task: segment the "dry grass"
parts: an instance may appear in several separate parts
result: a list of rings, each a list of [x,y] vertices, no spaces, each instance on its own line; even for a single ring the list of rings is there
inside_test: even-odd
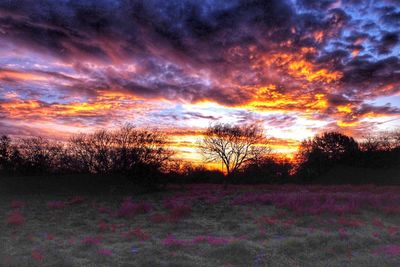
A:
[[[71,196],[38,195],[2,196],[0,204],[0,266],[188,266],[380,266],[400,266],[400,255],[380,253],[374,253],[381,247],[387,245],[400,245],[400,232],[389,234],[386,227],[398,227],[400,223],[400,216],[396,214],[389,215],[376,210],[366,209],[357,214],[346,216],[364,223],[360,227],[346,227],[326,222],[336,220],[339,216],[329,214],[297,216],[290,212],[284,213],[272,205],[244,205],[238,206],[230,204],[236,193],[225,195],[220,203],[210,204],[198,199],[192,201],[192,211],[175,222],[154,223],[149,219],[154,213],[169,214],[164,205],[163,198],[176,194],[175,190],[162,193],[132,196],[133,202],[145,201],[154,205],[154,209],[149,213],[136,215],[130,218],[120,217],[98,212],[100,206],[108,208],[112,211],[117,211],[124,198],[123,196],[90,196],[81,204],[71,205],[58,209],[50,209],[46,204],[53,200],[66,200]],[[11,202],[16,199],[23,200],[26,205],[17,209],[24,215],[26,222],[20,225],[7,225],[7,216],[12,211]],[[230,240],[222,244],[211,244],[207,241],[194,243],[188,242],[197,236],[223,237]],[[262,216],[274,216],[280,212],[281,216],[276,224],[256,224],[256,219]],[[166,246],[163,242],[169,234],[173,234],[177,240],[187,240],[186,244]],[[134,234],[127,238],[124,233],[139,228],[150,237],[144,241]],[[85,244],[81,242],[86,236],[97,237],[101,236],[101,242],[96,245]],[[380,218],[386,228],[377,227],[371,223],[376,218]],[[110,228],[100,231],[97,226],[102,219]],[[294,225],[284,225],[282,222],[291,219],[295,220]],[[102,255],[98,253],[102,249],[112,253],[112,255]],[[338,232],[339,228],[345,229],[345,235]]]

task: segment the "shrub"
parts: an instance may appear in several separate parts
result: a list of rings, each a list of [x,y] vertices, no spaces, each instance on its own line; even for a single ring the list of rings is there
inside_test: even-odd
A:
[[[98,236],[96,237],[90,236],[86,236],[81,242],[82,244],[87,245],[99,245],[101,242],[102,238]]]

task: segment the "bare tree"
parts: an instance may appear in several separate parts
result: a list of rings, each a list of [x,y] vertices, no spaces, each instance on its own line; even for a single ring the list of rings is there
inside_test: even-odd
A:
[[[400,130],[395,130],[393,131],[389,131],[372,134],[368,134],[364,136],[363,140],[360,144],[360,146],[361,150],[366,152],[381,151],[390,151],[400,147]]]
[[[5,135],[4,135],[0,137],[0,171],[4,171],[8,169],[10,164],[11,146],[11,138]]]
[[[364,152],[371,152],[380,150],[380,142],[379,138],[376,135],[368,134],[364,136],[362,142],[360,142],[360,150]]]
[[[396,129],[398,130],[394,130],[392,133],[392,136],[394,144],[394,148],[395,148],[399,149],[400,147],[400,129]]]
[[[97,174],[121,174],[129,177],[150,176],[157,172],[162,172],[173,152],[166,148],[167,141],[166,137],[161,133],[157,131],[151,131],[142,129],[138,129],[128,124],[114,131],[101,130],[90,134],[81,134],[73,136],[69,142],[69,153],[71,156],[71,163],[78,168],[80,172],[87,172]]]
[[[28,173],[32,173],[40,174],[48,172],[52,172],[61,169],[62,162],[61,158],[63,153],[63,148],[61,144],[57,142],[48,140],[48,139],[41,137],[32,137],[30,138],[20,139],[17,144],[17,148],[21,157],[23,161],[22,171]]]
[[[112,157],[113,145],[114,138],[111,132],[104,130],[98,130],[93,133],[87,134],[82,133],[74,136],[70,138],[69,145],[69,150],[71,155],[73,155],[78,162],[82,171],[87,171],[91,173],[102,174],[109,173],[113,163]]]
[[[116,169],[122,170],[126,172],[137,172],[141,167],[142,169],[146,166],[155,170],[163,170],[173,153],[168,149],[166,147],[167,143],[167,139],[165,135],[155,130],[150,131],[142,129],[137,129],[133,126],[128,124],[113,133],[115,153],[114,154],[114,161]]]
[[[307,139],[302,141],[299,147],[299,151],[296,155],[297,167],[297,174],[308,182],[316,178],[321,174],[329,169],[336,164],[348,162],[353,162],[359,150],[358,143],[353,138],[337,132],[326,132],[322,134],[315,136],[311,139]]]
[[[207,162],[217,162],[221,161],[225,169],[228,176],[233,174],[249,163],[257,160],[263,156],[270,153],[271,149],[268,145],[268,141],[265,137],[262,129],[257,124],[243,125],[233,125],[218,123],[219,124],[210,125],[205,132],[202,140],[199,140],[198,144],[201,152]]]

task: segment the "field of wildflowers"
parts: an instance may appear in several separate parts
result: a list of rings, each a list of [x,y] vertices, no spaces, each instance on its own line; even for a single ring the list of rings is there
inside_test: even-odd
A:
[[[263,185],[249,186],[232,185],[225,188],[220,185],[202,184],[201,185],[169,186],[167,192],[127,196],[54,196],[46,195],[2,196],[0,204],[0,266],[381,266],[400,266],[400,187],[367,185],[357,186],[344,185],[340,186]]]

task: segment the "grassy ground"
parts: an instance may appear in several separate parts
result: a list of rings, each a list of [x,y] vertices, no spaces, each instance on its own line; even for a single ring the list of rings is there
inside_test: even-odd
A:
[[[320,214],[298,214],[293,210],[270,203],[233,204],[234,200],[246,192],[252,194],[281,191],[287,195],[299,194],[300,186],[293,189],[262,187],[232,187],[225,191],[222,187],[205,185],[186,189],[174,188],[162,193],[133,195],[131,203],[128,199],[124,210],[120,207],[126,196],[116,195],[90,195],[71,204],[71,195],[3,195],[0,200],[0,266],[210,266],[400,266],[400,216],[398,212],[388,213],[380,209],[365,207],[349,214],[339,215],[324,211]],[[357,190],[369,196],[386,194],[386,190],[358,189],[352,188],[350,194]],[[399,188],[390,187],[392,194],[399,192]],[[337,195],[343,192],[334,191],[325,194]],[[303,191],[304,195],[316,193],[313,191]],[[14,213],[14,222],[9,218]],[[15,214],[20,214],[24,218],[18,218]],[[51,202],[56,200],[64,202]]]

